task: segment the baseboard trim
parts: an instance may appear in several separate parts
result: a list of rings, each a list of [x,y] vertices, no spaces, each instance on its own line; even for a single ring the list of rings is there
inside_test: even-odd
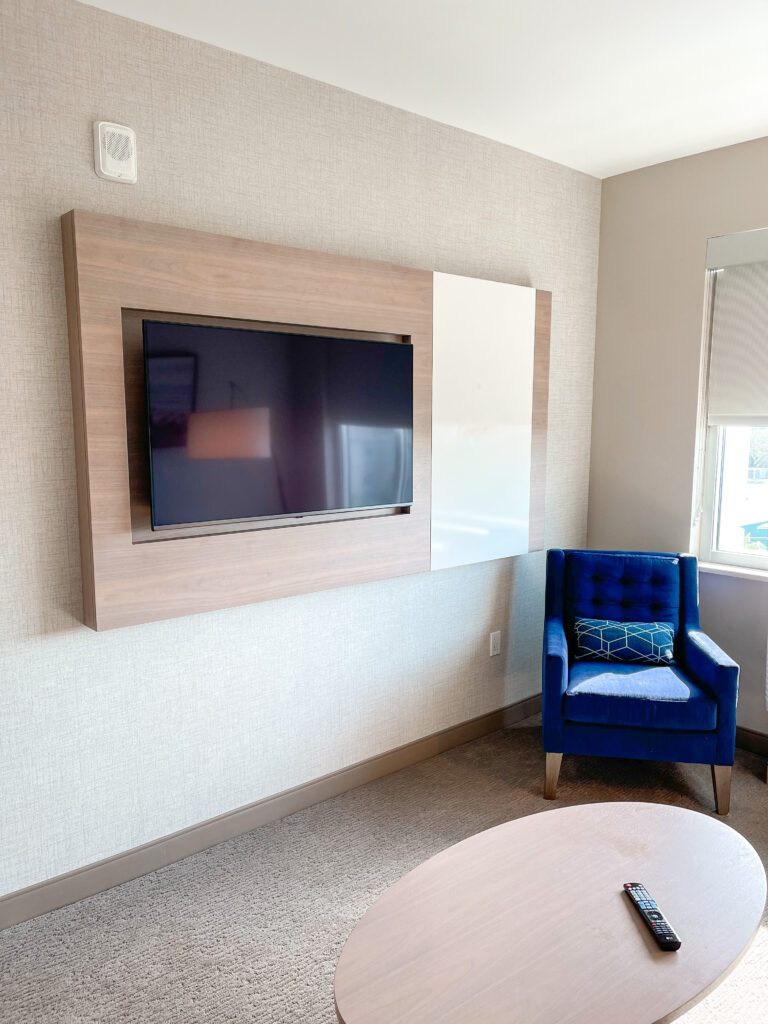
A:
[[[748,728],[736,726],[736,745],[745,750],[768,757],[768,735]]]
[[[437,732],[304,784],[252,803],[127,851],[0,897],[0,930],[88,897],[197,853],[270,822],[389,774],[536,714],[541,710],[541,695],[534,696]]]

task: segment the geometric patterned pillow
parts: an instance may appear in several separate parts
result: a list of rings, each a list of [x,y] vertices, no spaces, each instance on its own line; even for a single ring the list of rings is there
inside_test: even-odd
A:
[[[574,624],[576,640],[575,660],[591,659],[626,662],[638,662],[662,664],[669,664],[673,662],[674,625],[670,623],[660,622],[631,623],[600,619],[576,618]]]

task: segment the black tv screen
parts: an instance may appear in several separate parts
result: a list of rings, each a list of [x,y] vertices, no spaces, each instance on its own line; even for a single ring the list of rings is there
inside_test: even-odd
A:
[[[412,502],[413,369],[411,344],[249,329],[143,320],[143,334],[148,413],[152,516],[153,529],[406,505]]]

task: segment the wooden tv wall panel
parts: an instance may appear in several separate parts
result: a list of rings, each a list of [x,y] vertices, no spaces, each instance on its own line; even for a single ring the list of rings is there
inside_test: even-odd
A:
[[[62,220],[75,432],[85,624],[99,630],[207,611],[438,568],[431,550],[431,482],[433,277],[429,272],[72,210]],[[400,513],[346,518],[192,536],[163,531],[162,539],[150,540],[141,529],[129,469],[129,438],[144,411],[127,402],[123,330],[125,312],[134,310],[400,336],[412,343],[414,372],[413,505]],[[549,333],[549,294],[522,288],[535,296],[535,354],[530,360],[533,391],[530,436],[530,528],[527,547],[541,546]],[[486,373],[468,344],[464,372],[470,387],[473,369]],[[489,557],[520,553],[501,547]],[[513,341],[533,350],[534,338]],[[445,564],[461,564],[461,553]],[[479,560],[469,552],[464,561]]]

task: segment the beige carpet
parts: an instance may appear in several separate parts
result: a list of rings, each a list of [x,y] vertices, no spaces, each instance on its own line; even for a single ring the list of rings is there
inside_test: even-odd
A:
[[[430,855],[484,828],[553,806],[542,801],[543,758],[539,730],[528,720],[522,727],[489,736],[257,830],[157,872],[0,934],[0,1020],[5,1024],[169,1024],[334,1022],[331,979],[343,940],[359,917],[386,887]],[[615,760],[564,757],[558,805],[609,800],[662,801],[711,812],[710,772],[706,767]],[[732,976],[682,1019],[688,1024],[764,1024],[768,1021],[768,920],[764,922],[753,945]],[[768,788],[759,776],[760,759],[738,751],[730,824],[742,833],[768,862]]]

